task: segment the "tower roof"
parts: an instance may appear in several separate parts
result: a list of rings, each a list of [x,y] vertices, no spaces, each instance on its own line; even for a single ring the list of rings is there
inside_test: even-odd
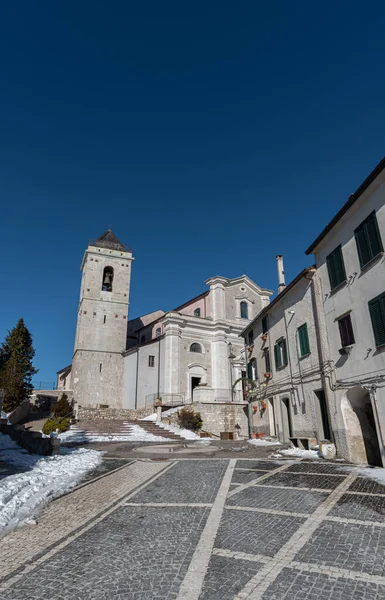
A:
[[[126,247],[122,244],[112,231],[109,229],[102,234],[96,241],[92,243],[93,246],[110,249],[122,251],[126,251]]]

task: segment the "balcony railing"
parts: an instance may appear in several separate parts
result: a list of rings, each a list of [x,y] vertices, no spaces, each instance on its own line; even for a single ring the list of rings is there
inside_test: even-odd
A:
[[[150,406],[154,406],[157,400],[161,399],[163,406],[170,406],[170,407],[183,405],[186,404],[185,394],[182,394],[160,393],[162,394],[153,394],[147,395],[145,399],[145,403],[146,407]]]
[[[57,388],[56,382],[34,381],[36,382],[32,382],[33,387],[35,391],[46,390],[56,390]]]

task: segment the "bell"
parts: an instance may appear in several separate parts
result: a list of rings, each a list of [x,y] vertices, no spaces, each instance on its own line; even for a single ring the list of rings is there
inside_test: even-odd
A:
[[[106,285],[111,285],[112,279],[111,274],[108,272],[106,272],[104,278],[103,284]]]

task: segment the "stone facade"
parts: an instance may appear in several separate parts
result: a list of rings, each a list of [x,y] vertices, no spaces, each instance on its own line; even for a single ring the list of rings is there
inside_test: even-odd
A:
[[[122,407],[123,371],[123,353],[126,347],[127,327],[132,256],[113,236],[112,232],[108,232],[87,248],[81,266],[82,276],[75,344],[72,367],[72,387],[75,401],[82,406],[88,405],[93,406],[101,404],[116,408]]]
[[[154,407],[143,408],[135,410],[125,409],[115,409],[111,408],[107,409],[85,406],[79,406],[78,409],[77,416],[78,420],[129,420],[139,420],[152,414],[154,411]]]

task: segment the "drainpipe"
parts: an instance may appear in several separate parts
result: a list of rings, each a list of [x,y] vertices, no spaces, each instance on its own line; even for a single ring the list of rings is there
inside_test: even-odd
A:
[[[285,282],[284,269],[283,260],[283,256],[281,255],[277,255],[276,258],[277,262],[278,280],[279,283],[278,288],[278,294],[281,293],[286,286]]]
[[[283,309],[286,338],[287,343],[286,344],[287,348],[288,360],[289,369],[290,373],[291,389],[291,395],[295,397],[294,389],[293,374],[291,360],[290,350],[289,343],[288,326],[285,309]]]
[[[135,409],[137,409],[137,404],[138,386],[138,381],[139,363],[139,348],[137,348],[137,355],[136,374],[136,380],[135,399]]]
[[[160,396],[160,342],[161,340],[159,336],[158,345],[158,372],[157,391],[157,398],[161,397]]]

